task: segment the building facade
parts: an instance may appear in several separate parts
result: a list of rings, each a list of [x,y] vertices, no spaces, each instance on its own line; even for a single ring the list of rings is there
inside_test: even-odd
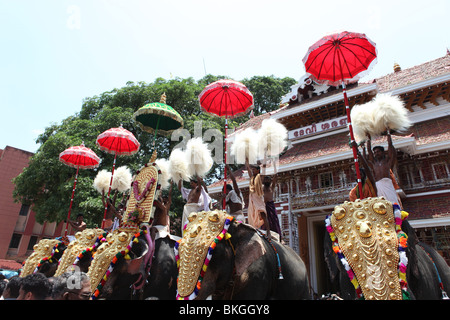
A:
[[[349,192],[356,184],[353,154],[351,150],[342,89],[316,84],[305,75],[283,99],[281,107],[277,110],[251,119],[236,130],[234,134],[248,127],[258,129],[263,120],[269,118],[276,119],[288,129],[289,148],[279,158],[278,183],[275,193],[279,220],[282,227],[282,237],[301,257],[308,267],[311,285],[316,293],[322,294],[330,291],[327,272],[323,255],[323,242],[325,231],[324,218],[333,211],[334,206],[349,200]],[[422,241],[431,244],[450,263],[450,154],[450,54],[443,57],[405,70],[395,65],[394,72],[369,83],[357,83],[347,87],[350,108],[357,104],[363,104],[371,100],[379,93],[399,96],[404,102],[413,125],[408,132],[401,135],[392,135],[394,147],[397,151],[397,162],[394,172],[399,187],[397,191],[401,199],[403,209],[409,213],[409,221]],[[242,169],[234,173],[245,199],[248,200],[248,177]],[[372,146],[381,145],[387,148],[386,137],[372,138]],[[219,182],[209,187],[210,194],[219,193],[223,182]]]
[[[4,149],[0,149],[0,259],[9,260],[13,260],[22,263],[33,251],[33,246],[44,238],[53,238],[61,235],[63,223],[48,223],[40,224],[35,221],[35,214],[30,206],[14,202],[13,195],[14,186],[12,179],[21,173],[24,168],[28,166],[28,163],[33,153],[15,148],[7,145]]]

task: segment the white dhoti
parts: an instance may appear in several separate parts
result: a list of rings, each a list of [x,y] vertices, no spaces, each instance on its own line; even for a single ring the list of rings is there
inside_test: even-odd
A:
[[[384,178],[376,182],[377,194],[377,196],[381,197],[381,196],[385,198],[387,200],[393,203],[399,203],[397,195],[397,193],[391,179],[389,178]]]
[[[262,227],[264,225],[264,221],[261,215],[261,212],[266,214],[266,209],[264,200],[263,196],[258,196],[258,195],[254,193],[250,193],[249,195],[248,216],[248,223],[253,226],[253,227],[258,229]]]
[[[185,225],[188,221],[188,216],[193,212],[198,212],[203,211],[204,207],[203,209],[198,203],[189,203],[185,204],[183,209],[182,224],[182,233],[183,235],[183,230]]]

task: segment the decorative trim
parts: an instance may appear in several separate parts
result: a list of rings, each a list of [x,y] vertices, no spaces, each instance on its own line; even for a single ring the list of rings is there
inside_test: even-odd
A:
[[[398,270],[400,285],[402,292],[403,300],[410,300],[409,294],[407,291],[407,285],[406,272],[408,260],[406,256],[407,240],[407,235],[402,231],[401,227],[403,220],[407,218],[409,214],[405,211],[401,211],[400,206],[396,203],[393,204],[393,209],[395,220],[395,226],[397,234],[399,257]],[[351,282],[355,288],[358,299],[364,299],[364,297],[361,288],[353,271],[343,253],[338,243],[338,240],[334,232],[334,230],[331,224],[331,214],[326,217],[325,221],[326,229],[328,232],[332,241],[332,249],[337,255],[346,270]]]
[[[212,256],[213,251],[220,240],[224,239],[228,239],[232,236],[228,232],[229,227],[232,221],[236,218],[232,216],[227,216],[226,221],[225,219],[224,227],[221,233],[212,241],[207,254],[200,273],[196,286],[193,291],[189,296],[184,297],[179,295],[177,289],[177,293],[176,300],[192,300],[196,298],[200,289],[201,289],[201,284]],[[178,270],[180,266],[180,258],[178,249],[182,239],[181,239],[175,243],[174,251],[177,264]]]

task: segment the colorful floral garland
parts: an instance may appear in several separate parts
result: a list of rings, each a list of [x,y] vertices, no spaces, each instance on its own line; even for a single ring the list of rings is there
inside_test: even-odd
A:
[[[208,250],[208,252],[203,265],[195,288],[191,295],[184,297],[180,296],[177,291],[176,300],[192,300],[196,298],[200,289],[201,289],[201,284],[212,256],[213,251],[217,245],[219,241],[225,238],[227,241],[232,236],[227,232],[231,223],[235,218],[232,216],[228,216],[225,221],[223,230],[212,242]],[[175,256],[177,264],[178,270],[180,266],[180,258],[178,250],[180,243],[182,239],[181,239],[175,243],[174,252],[175,250]]]
[[[406,272],[408,260],[406,255],[407,241],[407,235],[402,231],[401,226],[404,219],[406,219],[409,214],[406,212],[401,210],[398,204],[394,202],[393,207],[396,228],[395,226],[398,240],[398,244],[399,258],[398,269],[400,285],[402,292],[403,300],[409,300],[410,298],[407,288]],[[334,230],[331,225],[330,215],[328,215],[325,220],[326,228],[332,241],[332,246],[333,250],[337,255],[346,270],[351,282],[356,290],[357,299],[364,299],[362,291],[354,273],[342,252],[339,246]]]
[[[138,238],[142,235],[144,235],[148,232],[147,229],[143,229],[136,233],[135,233],[131,240],[126,249],[117,253],[113,258],[111,262],[109,267],[105,273],[102,279],[98,285],[95,291],[92,295],[92,300],[93,300],[97,299],[101,292],[101,291],[109,276],[112,272],[118,260],[122,257],[129,261],[130,257],[128,254],[132,247],[133,243],[137,243],[139,242]]]
[[[154,178],[150,178],[152,179],[148,181],[145,188],[142,192],[143,193],[139,193],[139,188],[137,178],[132,184],[133,188],[133,192],[137,203],[141,203],[142,202],[146,199],[147,195],[153,184],[156,180]]]
[[[398,240],[399,262],[398,267],[399,273],[400,285],[402,292],[403,300],[409,300],[410,298],[407,288],[406,270],[407,270],[408,259],[406,255],[407,241],[408,237],[405,232],[403,232],[401,228],[403,220],[407,218],[409,214],[405,211],[402,211],[400,207],[397,203],[393,203],[393,207],[396,227],[396,231]]]
[[[47,261],[50,263],[54,262],[53,261],[53,259],[52,259],[55,253],[59,253],[59,247],[65,243],[58,243],[60,244],[56,244],[52,249],[52,251],[50,255],[51,256],[45,257],[43,258],[36,267],[33,272],[34,273],[38,272],[39,268]],[[23,266],[25,262],[26,261],[24,261]]]
[[[340,260],[344,267],[348,275],[350,280],[356,291],[357,298],[359,299],[363,297],[362,291],[354,273],[349,264],[347,260],[343,254],[338,244],[336,234],[335,236],[334,230],[331,225],[331,215],[328,215],[325,220],[325,222],[326,228],[329,234],[332,241],[332,247],[333,251],[337,254],[339,260]]]
[[[107,241],[106,238],[108,232],[106,232],[99,236],[98,236],[93,246],[91,247],[89,247],[82,251],[76,258],[73,264],[74,266],[77,265],[80,260],[84,257],[86,253],[90,252],[94,252],[101,244]]]

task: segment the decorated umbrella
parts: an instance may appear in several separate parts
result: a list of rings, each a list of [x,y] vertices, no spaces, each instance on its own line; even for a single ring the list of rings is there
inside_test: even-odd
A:
[[[142,130],[154,134],[153,147],[155,146],[156,136],[158,133],[164,136],[168,136],[177,129],[183,127],[184,123],[183,119],[177,111],[170,106],[166,104],[166,97],[165,93],[161,97],[160,102],[148,103],[136,111],[133,115],[134,120],[136,121]],[[152,159],[156,158],[156,148],[153,154]]]
[[[98,136],[96,142],[100,149],[104,151],[109,153],[114,154],[114,158],[112,170],[111,175],[111,179],[108,192],[107,199],[108,200],[110,197],[111,186],[112,184],[117,155],[133,155],[139,150],[140,144],[133,134],[121,126],[117,128],[112,128],[105,131]],[[107,200],[106,202],[105,209],[102,224],[102,229],[104,226],[107,210]]]
[[[165,93],[161,97],[160,102],[148,103],[136,111],[133,115],[134,120],[136,121],[142,130],[150,133],[154,133],[155,137],[158,133],[164,136],[168,136],[176,129],[183,127],[184,121],[180,114],[170,106],[166,104],[166,97]]]
[[[369,72],[377,60],[377,50],[375,44],[364,34],[344,31],[339,33],[328,35],[322,38],[310,47],[303,60],[305,68],[311,79],[320,84],[325,84],[333,86],[342,85],[347,117],[347,121],[351,139],[359,192],[362,198],[362,187],[356,146],[353,142],[355,141],[351,122],[349,105],[346,90],[346,84],[353,83],[357,81]]]
[[[206,112],[213,115],[225,118],[225,165],[227,162],[227,140],[228,120],[242,115],[253,109],[253,95],[244,84],[233,80],[219,80],[206,86],[199,96],[199,100],[201,109]],[[225,166],[224,171],[224,194],[225,192],[227,175]],[[224,198],[223,208],[225,208],[225,200]]]
[[[100,160],[98,156],[90,149],[84,146],[84,142],[79,146],[74,146],[67,149],[60,153],[59,160],[63,163],[69,166],[77,169],[75,177],[69,209],[65,228],[65,232],[64,236],[67,236],[68,222],[70,218],[74,195],[76,187],[79,169],[90,169],[98,167]]]

